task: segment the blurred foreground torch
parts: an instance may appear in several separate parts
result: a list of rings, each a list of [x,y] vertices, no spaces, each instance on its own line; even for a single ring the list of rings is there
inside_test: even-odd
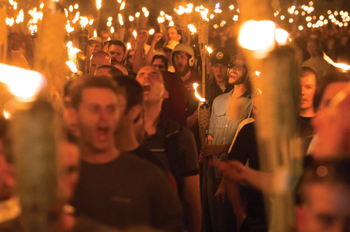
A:
[[[2,73],[0,81],[6,84],[9,90],[16,98],[20,104],[13,117],[12,126],[13,149],[15,160],[19,194],[22,212],[21,215],[21,221],[25,232],[43,232],[50,231],[49,222],[53,212],[51,207],[56,202],[57,194],[56,138],[55,133],[58,131],[54,127],[54,111],[50,103],[36,100],[36,96],[47,86],[46,78],[40,73],[2,64],[0,64],[0,72]]]
[[[198,37],[198,42],[201,56],[202,66],[202,92],[204,99],[205,97],[205,85],[206,71],[205,64],[206,66],[207,52],[206,47],[208,44],[208,36],[209,24],[209,20],[207,17],[208,11],[209,10],[201,6],[200,8],[196,9],[197,12],[197,9],[200,13],[202,17],[202,21],[200,22],[198,32],[199,30]]]
[[[269,195],[265,198],[265,202],[270,202],[270,208],[268,216],[270,232],[290,231],[294,224],[294,215],[292,194],[297,178],[301,173],[301,144],[296,129],[300,95],[298,85],[298,81],[294,59],[294,53],[291,49],[284,45],[288,40],[289,34],[281,29],[277,28],[277,24],[267,19],[269,18],[270,5],[267,0],[248,0],[240,5],[242,16],[244,22],[240,30],[238,39],[239,43],[244,50],[250,69],[261,71],[261,77],[255,79],[253,85],[261,90],[262,94],[259,109],[259,113],[256,118],[257,126],[257,136],[259,148],[259,153],[260,167],[262,171],[271,173],[271,180],[262,180],[264,193]],[[255,5],[262,6],[254,8]]]

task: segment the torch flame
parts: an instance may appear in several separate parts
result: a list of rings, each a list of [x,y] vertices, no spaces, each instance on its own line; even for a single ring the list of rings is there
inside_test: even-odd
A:
[[[133,34],[133,35],[136,40],[137,35],[137,31],[135,29],[132,34]]]
[[[97,33],[96,28],[93,33],[95,38],[96,36],[97,38]]]
[[[16,23],[19,24],[21,22],[23,22],[24,16],[24,14],[23,9],[21,9],[16,19]]]
[[[97,10],[101,10],[100,9],[102,6],[102,0],[96,0],[96,6]]]
[[[118,18],[120,26],[123,26],[124,22],[123,24],[123,18],[122,14],[119,13],[118,16]]]
[[[86,26],[89,22],[88,18],[86,17],[80,17],[81,20],[80,21],[81,27],[83,28],[87,27]]]
[[[345,72],[350,70],[350,65],[349,65],[342,63],[336,63],[329,57],[324,53],[323,52],[323,57],[328,63],[337,68],[341,69]]]
[[[38,93],[45,88],[47,83],[45,77],[41,74],[37,72],[32,71],[16,67],[3,64],[0,63],[0,71],[2,74],[0,77],[0,82],[6,84],[12,94],[15,95],[18,100],[24,102],[28,102],[33,101]]]
[[[5,110],[4,109],[3,114],[6,119],[9,119],[10,117],[10,113],[7,111]]]
[[[197,87],[200,85],[197,83],[193,83],[193,85],[195,92],[195,96],[202,102],[206,102],[206,99],[201,97],[198,93],[197,91]]]
[[[125,1],[124,1],[121,3],[120,10],[124,10],[125,6]]]
[[[78,71],[78,70],[74,62],[72,61],[67,61],[66,63],[68,67],[69,65],[69,67],[71,71],[71,72],[76,74]]]
[[[134,17],[130,15],[129,18],[130,23],[131,22],[134,21]]]

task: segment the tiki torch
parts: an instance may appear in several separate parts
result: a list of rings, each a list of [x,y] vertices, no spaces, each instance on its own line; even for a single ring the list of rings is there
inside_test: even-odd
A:
[[[285,45],[288,40],[286,36],[288,33],[279,28],[277,24],[269,20],[265,14],[269,12],[267,1],[260,1],[251,0],[243,2],[240,7],[242,13],[242,17],[245,21],[240,30],[238,39],[240,46],[244,48],[245,53],[249,67],[253,70],[257,70],[261,71],[261,77],[254,79],[254,86],[260,89],[262,93],[259,110],[259,114],[256,118],[256,125],[259,154],[260,167],[261,171],[270,173],[273,177],[273,181],[263,181],[263,187],[266,191],[265,194],[271,193],[273,194],[265,198],[265,202],[269,202],[269,210],[266,215],[269,222],[269,231],[290,231],[294,224],[294,216],[292,192],[302,168],[301,161],[301,144],[296,129],[299,110],[299,106],[300,92],[298,91],[299,81],[296,70],[293,50]],[[256,8],[251,6],[257,4]],[[250,19],[254,16],[254,20]]]
[[[201,14],[202,18],[202,20],[199,24],[198,43],[201,56],[202,66],[202,92],[204,99],[205,97],[205,88],[206,70],[206,63],[207,55],[206,46],[208,43],[208,38],[209,22],[208,24],[209,19],[207,17],[208,11],[209,10],[201,6],[198,10]]]
[[[208,134],[210,117],[210,106],[206,100],[206,99],[201,97],[198,93],[197,91],[198,83],[194,83],[193,86],[195,91],[195,95],[199,100],[201,102],[198,107],[198,117],[199,133],[201,141],[201,147],[205,146],[206,139]],[[207,181],[206,176],[208,164],[206,157],[201,163],[202,163],[201,174],[201,193],[202,209],[203,209],[202,213],[202,217],[205,218],[206,214],[206,213],[207,193],[206,188],[207,190]],[[206,226],[204,222],[206,221],[204,219],[203,222],[203,228],[207,227]]]
[[[0,82],[5,83],[10,91],[16,98],[19,104],[17,109],[13,116],[12,126],[13,146],[17,177],[19,197],[22,211],[21,216],[21,221],[24,232],[43,232],[50,231],[49,226],[50,221],[51,209],[57,198],[57,184],[58,180],[56,156],[56,136],[53,134],[57,131],[54,127],[54,111],[50,103],[36,100],[37,94],[47,86],[46,78],[40,73],[2,64],[0,64],[0,71],[2,74],[0,78]]]

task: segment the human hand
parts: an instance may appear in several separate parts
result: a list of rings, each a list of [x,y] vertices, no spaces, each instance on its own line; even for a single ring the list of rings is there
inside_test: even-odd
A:
[[[153,38],[152,43],[153,44],[155,45],[162,37],[164,35],[161,33],[156,33]]]
[[[231,161],[225,162],[217,161],[213,161],[213,165],[219,168],[219,170],[223,173],[224,177],[227,181],[245,181],[247,178],[247,169],[241,162],[237,161]]]
[[[207,156],[218,155],[224,152],[225,152],[225,147],[221,145],[207,145],[203,147],[200,152],[203,156]]]
[[[225,202],[226,193],[225,189],[225,185],[221,183],[216,193],[215,194],[215,201],[220,204],[224,204]]]
[[[141,44],[141,45],[147,42],[148,38],[148,32],[145,30],[141,30],[137,33],[136,40],[137,44]]]

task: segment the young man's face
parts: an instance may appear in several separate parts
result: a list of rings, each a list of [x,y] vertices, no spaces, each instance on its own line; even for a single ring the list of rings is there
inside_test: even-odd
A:
[[[134,57],[135,51],[131,50],[133,51],[131,51],[128,53],[128,57],[127,58],[129,63],[133,64],[134,60]]]
[[[306,110],[312,108],[313,108],[313,98],[315,93],[316,87],[316,77],[312,74],[307,75],[307,76],[300,78],[301,90],[301,96],[300,109],[302,110]]]
[[[99,67],[103,65],[110,65],[110,59],[108,55],[108,54],[103,55],[103,54],[98,53],[94,55],[93,55],[91,59],[90,64],[89,73],[93,75],[97,69]]]
[[[162,100],[166,91],[164,85],[164,81],[162,76],[160,72],[155,67],[151,66],[146,66],[142,68],[141,68],[137,75],[136,79],[140,84],[143,88],[144,94],[144,101],[147,102],[157,102]]]
[[[347,141],[349,130],[348,121],[349,109],[348,104],[330,104],[332,99],[341,91],[345,89],[349,84],[346,82],[340,82],[334,83],[328,85],[325,90],[321,100],[320,105],[312,122],[315,128],[318,139],[317,145],[315,146],[314,157],[315,159],[319,159],[326,158],[333,154],[340,154],[344,152],[344,145],[346,145],[345,141]],[[346,97],[345,100],[349,100]]]
[[[123,47],[121,46],[116,45],[112,44],[109,48],[108,52],[111,58],[111,64],[113,65],[117,63],[119,64],[123,64],[124,58],[125,60],[125,55]]]
[[[229,69],[229,83],[235,85],[242,84],[244,83],[247,71],[245,67],[245,64],[243,60],[237,59],[233,61],[233,67]]]
[[[213,66],[212,67],[213,72],[214,76],[215,79],[218,84],[220,83],[224,83],[226,82],[227,66],[219,63],[218,63]]]
[[[102,49],[102,47],[100,43],[96,41],[90,41],[89,44],[89,51],[90,57],[94,52],[101,51]]]
[[[299,228],[300,232],[341,232],[350,231],[350,189],[343,184],[338,183],[334,184],[314,183],[307,186],[305,190],[306,203],[301,208],[301,213],[299,225],[302,228]]]
[[[153,66],[159,70],[160,71],[166,71],[164,62],[162,61],[164,60],[157,58],[159,59],[155,59],[152,64],[152,66]]]
[[[95,88],[85,88],[82,92],[82,100],[77,111],[77,116],[78,126],[80,130],[80,136],[84,146],[88,147],[92,150],[96,152],[102,152],[114,146],[113,138],[113,134],[120,116],[119,113],[121,113],[117,109],[117,103],[118,103],[116,94],[112,90],[105,88]]]
[[[173,54],[174,58],[174,63],[175,73],[176,73],[178,77],[182,77],[186,75],[189,72],[190,68],[188,64],[188,62],[189,58],[185,52],[175,52],[177,53]]]
[[[170,27],[167,31],[167,36],[169,41],[172,40],[174,40],[179,41],[181,38],[176,29],[177,28],[174,28]]]

